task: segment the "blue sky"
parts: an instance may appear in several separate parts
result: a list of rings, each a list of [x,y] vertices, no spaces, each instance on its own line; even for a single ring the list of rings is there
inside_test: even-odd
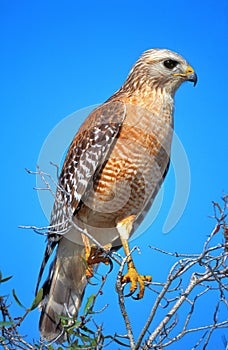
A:
[[[172,167],[165,183],[162,206],[153,224],[135,243],[141,247],[142,254],[136,257],[138,267],[143,267],[145,275],[151,273],[155,280],[164,277],[172,262],[150,252],[148,245],[155,245],[170,251],[198,252],[214,223],[208,216],[212,214],[211,200],[218,200],[227,190],[227,136],[228,124],[227,89],[228,71],[227,66],[228,48],[228,6],[226,1],[194,1],[190,2],[172,1],[91,1],[2,1],[0,3],[1,71],[0,87],[1,91],[0,113],[1,117],[2,169],[1,173],[2,195],[1,210],[2,214],[1,235],[1,269],[5,275],[14,275],[13,279],[8,283],[7,290],[15,288],[23,303],[29,306],[33,298],[37,276],[45,245],[44,238],[30,231],[18,229],[18,225],[47,225],[47,220],[42,210],[36,193],[33,189],[36,183],[35,177],[27,174],[23,168],[35,169],[40,151],[49,133],[65,118],[74,112],[86,107],[103,102],[119,88],[124,81],[132,65],[142,52],[153,47],[167,48],[182,54],[196,70],[200,81],[195,88],[190,84],[184,84],[176,94],[175,131],[182,143],[189,162],[191,178],[189,198],[183,214],[176,226],[167,235],[162,232],[175,192],[174,172]],[[34,311],[25,323],[23,331],[31,337],[38,337],[37,325],[38,312]],[[138,303],[131,301],[129,307],[137,312],[138,328],[145,316],[143,311],[151,300]],[[222,349],[221,335],[212,341],[216,349]],[[110,329],[115,330],[115,325],[122,322],[117,314],[114,321],[109,321]],[[107,283],[107,290],[113,288],[114,274]],[[112,297],[115,311],[116,294],[113,289]],[[75,132],[80,125],[79,118],[75,123]],[[205,321],[209,313],[199,316]],[[60,139],[52,146],[57,150]]]

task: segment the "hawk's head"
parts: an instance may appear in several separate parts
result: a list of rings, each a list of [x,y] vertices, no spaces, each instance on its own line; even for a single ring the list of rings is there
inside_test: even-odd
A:
[[[138,88],[144,84],[150,85],[153,88],[159,88],[164,89],[172,94],[174,94],[178,87],[185,81],[192,81],[196,86],[197,80],[197,76],[194,70],[184,58],[178,54],[169,50],[165,49],[150,49],[152,50],[145,51],[132,68],[127,81]]]

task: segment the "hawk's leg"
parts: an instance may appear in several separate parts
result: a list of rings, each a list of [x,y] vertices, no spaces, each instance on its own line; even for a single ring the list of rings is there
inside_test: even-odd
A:
[[[117,226],[125,253],[128,256],[127,261],[128,267],[128,271],[122,278],[122,283],[126,283],[131,282],[130,292],[133,294],[139,286],[139,292],[137,296],[138,298],[139,299],[143,297],[145,288],[144,282],[151,282],[152,278],[151,276],[144,276],[139,274],[136,269],[132,258],[130,254],[130,251],[128,241],[130,234],[132,230],[133,224],[136,215],[132,215],[118,222]]]
[[[105,252],[110,250],[111,248],[111,244],[108,244],[103,247],[103,249],[100,248],[95,245],[91,245],[88,237],[83,234],[82,233],[82,238],[85,248],[85,258],[87,263],[86,274],[87,278],[89,278],[93,277],[93,267],[101,262],[106,264],[106,265],[110,264],[110,272],[112,269],[112,262]]]

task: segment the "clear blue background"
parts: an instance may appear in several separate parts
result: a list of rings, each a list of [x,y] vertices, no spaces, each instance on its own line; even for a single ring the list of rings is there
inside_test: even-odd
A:
[[[5,276],[13,274],[13,278],[5,287],[5,291],[15,288],[20,299],[27,307],[32,303],[37,276],[45,245],[44,238],[30,231],[18,229],[18,225],[48,225],[40,206],[36,193],[33,189],[36,178],[27,174],[23,168],[35,169],[39,153],[45,138],[58,122],[71,113],[81,108],[103,102],[121,86],[133,64],[143,51],[152,47],[168,48],[182,54],[194,67],[199,77],[197,88],[185,83],[176,94],[175,129],[183,144],[190,163],[191,185],[189,200],[181,220],[169,234],[163,234],[162,229],[174,195],[172,169],[166,180],[164,201],[158,217],[150,229],[134,243],[140,246],[142,255],[135,254],[136,263],[142,273],[152,274],[155,281],[162,281],[170,268],[172,261],[152,252],[147,245],[155,245],[169,251],[199,252],[206,237],[215,223],[207,217],[212,214],[211,200],[218,200],[227,190],[227,141],[228,121],[227,98],[228,63],[228,7],[226,1],[145,1],[43,1],[0,1],[0,21],[1,53],[0,57],[1,121],[1,189],[2,193],[1,208],[1,269]],[[117,301],[113,283],[117,270],[110,277],[100,304],[111,303],[110,308],[102,315],[107,331],[125,333],[116,305]],[[148,290],[144,301],[128,301],[136,333],[140,329],[152,302]],[[38,311],[33,311],[22,328],[22,332],[29,335],[29,339],[38,337]],[[213,299],[207,299],[196,320],[203,324],[212,321]],[[213,340],[213,349],[223,349],[222,336],[228,330],[222,330]],[[191,349],[189,337],[185,344],[185,349]],[[23,312],[15,307],[15,316]]]

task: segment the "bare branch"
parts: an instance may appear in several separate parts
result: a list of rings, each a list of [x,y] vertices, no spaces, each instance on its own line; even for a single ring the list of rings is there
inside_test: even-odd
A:
[[[69,227],[74,227],[88,238],[100,249],[120,265],[116,283],[116,290],[118,295],[120,311],[126,328],[126,335],[120,336],[116,334],[107,336],[103,336],[103,325],[97,325],[93,317],[87,314],[88,317],[73,326],[76,334],[83,339],[85,323],[92,319],[96,329],[94,336],[98,342],[97,349],[103,349],[107,344],[105,340],[109,339],[108,344],[112,341],[135,350],[140,349],[163,349],[179,341],[188,334],[199,333],[199,337],[192,349],[207,348],[215,331],[219,329],[228,329],[228,321],[220,318],[219,309],[228,307],[228,268],[227,264],[228,250],[228,233],[227,222],[228,196],[223,196],[221,205],[213,201],[213,217],[216,221],[215,226],[204,242],[201,252],[193,253],[168,252],[158,247],[150,246],[152,254],[156,252],[167,255],[174,260],[165,281],[154,281],[147,285],[148,289],[154,298],[149,315],[136,340],[132,323],[125,304],[124,287],[122,281],[123,271],[128,259],[115,252],[105,251],[102,245],[88,232],[77,225],[73,219],[70,207],[67,208],[64,222],[56,226],[39,227],[33,226],[20,226],[24,228],[29,228],[54,239],[54,235],[59,237],[67,232]],[[200,324],[194,327],[190,327],[191,321],[198,311],[198,305],[211,293],[217,293],[218,301],[214,307],[211,317],[204,325]],[[63,191],[49,174],[42,172],[38,166],[37,171],[28,173],[39,175],[45,186],[37,190],[49,190],[54,197],[53,184],[58,190]],[[95,302],[105,282],[106,276],[91,305],[91,309],[95,307]],[[106,309],[106,304],[100,311],[93,311],[93,316]],[[121,338],[127,340],[129,344],[121,343]],[[134,247],[130,253],[130,255],[138,248]],[[185,304],[185,314],[181,312]],[[86,341],[82,340],[82,344],[86,345]],[[181,318],[177,313],[180,312]]]
[[[123,270],[128,260],[128,256],[126,256],[122,261],[118,274],[116,282],[116,288],[118,295],[119,304],[121,313],[123,317],[125,324],[131,349],[135,349],[135,343],[132,328],[131,324],[125,305],[125,300],[123,292],[124,288],[123,284],[122,283]],[[130,254],[137,248],[135,247],[131,250]]]

